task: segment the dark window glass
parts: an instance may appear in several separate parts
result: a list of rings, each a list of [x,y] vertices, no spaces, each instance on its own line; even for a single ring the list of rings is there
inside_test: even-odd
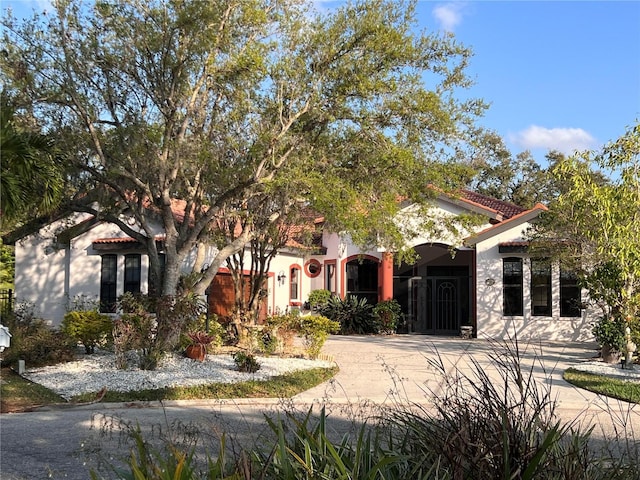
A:
[[[141,254],[129,254],[125,256],[124,283],[124,292],[129,292],[133,294],[140,294],[141,274]]]
[[[325,288],[332,293],[336,293],[335,282],[335,264],[325,264]]]
[[[100,299],[100,312],[105,313],[115,313],[116,309],[116,303],[117,299],[116,295],[117,279],[117,255],[102,255],[101,274]]]
[[[523,316],[523,263],[521,258],[505,258],[503,261],[503,316]]]
[[[532,314],[535,316],[552,316],[552,300],[551,277],[551,265],[547,259],[531,259],[531,292]]]
[[[574,271],[564,269],[561,266],[560,271],[560,315],[564,317],[581,317],[581,289],[578,283],[578,278]]]
[[[299,274],[300,270],[297,268],[290,268],[290,300],[299,300]]]
[[[378,263],[372,260],[364,259],[363,261],[357,260],[352,260],[346,265],[347,295],[359,298],[365,298],[369,304],[375,305],[378,300]]]

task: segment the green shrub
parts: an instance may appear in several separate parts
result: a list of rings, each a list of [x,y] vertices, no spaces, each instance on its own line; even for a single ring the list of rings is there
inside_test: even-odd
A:
[[[316,310],[321,307],[325,306],[328,302],[332,295],[330,291],[325,289],[319,289],[313,290],[309,293],[308,301],[311,309]]]
[[[626,322],[620,319],[603,316],[593,325],[592,332],[596,340],[601,346],[610,348],[618,352],[623,352],[625,347],[625,334]]]
[[[339,322],[340,326],[340,333],[345,334],[367,334],[378,333],[378,328],[376,320],[373,315],[372,310],[373,306],[369,304],[365,298],[358,298],[350,295],[343,300],[336,296],[332,296],[324,307],[319,308],[319,313],[331,320]]]
[[[94,353],[96,346],[103,346],[112,342],[112,336],[113,322],[109,316],[102,314],[95,310],[87,311],[73,311],[69,312],[64,316],[61,327],[61,331],[77,342],[81,342],[83,345],[87,354]]]
[[[253,354],[244,352],[243,351],[239,351],[233,354],[234,362],[237,368],[240,372],[251,373],[255,373],[261,368],[260,364]]]
[[[317,358],[329,334],[338,332],[340,329],[340,324],[323,316],[313,315],[307,315],[299,317],[299,328],[298,333],[302,336],[307,355],[313,359]]]
[[[377,323],[377,328],[380,333],[391,334],[395,333],[398,326],[402,318],[402,314],[401,307],[395,299],[380,302],[374,306],[372,311]]]
[[[3,316],[3,321],[12,336],[10,345],[2,354],[2,366],[15,365],[18,360],[24,360],[27,366],[34,367],[56,364],[73,360],[76,352],[76,343],[66,335],[48,325],[45,321],[37,317],[35,305],[20,303],[16,307],[13,313]]]

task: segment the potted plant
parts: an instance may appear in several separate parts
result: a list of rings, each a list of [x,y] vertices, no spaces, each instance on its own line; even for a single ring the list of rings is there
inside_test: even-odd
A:
[[[601,355],[604,362],[611,363],[617,363],[621,354],[625,347],[625,323],[622,319],[608,316],[603,316],[593,325],[592,332],[596,340],[601,347]]]
[[[198,361],[204,361],[207,353],[207,348],[216,338],[215,334],[214,336],[202,331],[198,331],[192,332],[186,334],[191,342],[185,349],[185,356]]]

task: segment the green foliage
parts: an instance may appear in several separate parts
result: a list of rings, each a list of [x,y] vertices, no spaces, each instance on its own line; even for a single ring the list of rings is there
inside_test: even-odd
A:
[[[308,301],[311,308],[312,309],[316,310],[321,307],[327,304],[329,300],[332,295],[330,291],[325,289],[318,289],[312,290],[309,294]]]
[[[379,332],[386,334],[394,334],[403,317],[400,304],[395,299],[391,299],[377,303],[373,308],[372,312],[377,321]]]
[[[280,419],[275,420],[265,417],[275,436],[274,443],[262,451],[257,449],[253,453],[253,458],[261,478],[284,480],[313,479],[401,479],[410,478],[418,480],[434,477],[425,475],[418,476],[412,468],[410,458],[388,444],[388,437],[364,423],[360,427],[354,439],[347,436],[337,443],[328,437],[325,411],[323,407],[318,418],[315,422],[310,409],[301,419],[289,414],[285,421]],[[427,469],[429,475],[433,473]]]
[[[317,358],[329,334],[338,332],[340,328],[339,322],[333,321],[323,316],[314,315],[299,316],[299,323],[298,332],[303,338],[307,356],[313,359]]]
[[[625,348],[625,329],[627,325],[625,321],[617,317],[611,318],[613,317],[603,316],[592,326],[592,332],[597,342],[602,346],[608,347],[618,352],[623,352]]]
[[[278,205],[277,210],[260,212],[264,220],[275,222],[301,202],[321,212],[336,231],[349,231],[357,244],[381,244],[402,252],[403,236],[394,221],[399,197],[426,203],[430,184],[452,189],[469,179],[468,162],[456,161],[476,145],[480,128],[475,124],[487,106],[480,100],[459,94],[473,83],[465,72],[472,53],[449,36],[417,32],[415,2],[380,0],[346,3],[319,16],[309,15],[304,2],[267,0],[230,3],[226,1],[170,2],[156,0],[148,2],[94,2],[82,9],[73,2],[60,2],[46,15],[18,21],[7,15],[3,20],[0,66],[7,89],[19,93],[37,124],[46,124],[69,152],[70,162],[82,172],[76,178],[78,191],[98,186],[101,218],[119,223],[120,208],[129,208],[140,229],[119,225],[148,249],[153,278],[162,278],[161,293],[174,296],[179,292],[179,269],[198,242],[204,239],[212,220],[246,218],[247,204]],[[227,256],[249,240],[251,234],[232,240],[221,234],[212,237],[220,252],[208,271],[195,273],[194,291],[202,294]],[[166,275],[160,276],[158,255],[149,218],[161,219],[165,233]],[[159,338],[164,339],[165,319],[159,315]],[[175,214],[178,199],[185,210]],[[157,215],[146,215],[150,207]]]
[[[154,370],[165,353],[180,347],[180,335],[185,325],[194,324],[203,321],[204,317],[200,317],[204,307],[201,301],[196,295],[188,294],[178,297],[164,296],[153,298],[143,295],[134,295],[126,293],[120,297],[118,304],[123,313],[114,323],[113,337],[118,368],[126,368],[128,364],[126,353],[131,350],[138,350],[138,366],[143,369]],[[160,322],[161,317],[164,321]]]
[[[42,320],[33,315],[34,311],[28,306],[18,305],[15,313],[8,316],[3,316],[3,323],[8,327],[11,334],[11,344],[2,354],[2,365],[15,365],[18,360],[24,360],[27,366],[34,367],[49,365],[70,361],[74,359],[76,350],[76,343],[67,335],[50,327]]]
[[[565,190],[550,207],[550,212],[543,216],[537,235],[548,249],[569,265],[574,264],[582,273],[582,278],[591,298],[606,302],[605,314],[624,318],[637,316],[640,311],[640,229],[636,228],[640,221],[640,124],[636,124],[617,140],[608,144],[599,152],[584,152],[558,162],[553,171],[556,178],[564,184]],[[599,171],[606,172],[609,176],[608,181],[603,181]]]
[[[242,351],[239,351],[233,354],[234,362],[240,372],[251,373],[255,373],[261,368],[260,364],[253,354]]]
[[[44,135],[34,128],[32,118],[20,119],[16,113],[15,99],[10,99],[4,87],[0,95],[0,150],[2,154],[2,161],[0,165],[0,212],[0,230],[5,230],[9,225],[18,223],[52,211],[60,202],[64,189],[64,164],[61,160],[59,150],[55,146],[52,135]]]
[[[97,311],[93,310],[87,311],[73,311],[69,312],[64,316],[60,330],[74,340],[82,343],[87,354],[94,353],[96,346],[104,346],[112,342],[112,337],[113,323],[111,319],[108,315],[101,314]]]
[[[14,249],[10,246],[4,245],[0,237],[0,289],[6,289],[13,288],[13,284],[15,275],[15,262]]]
[[[358,298],[353,296],[349,296],[344,299],[336,296],[331,297],[327,305],[319,309],[319,313],[340,324],[340,333],[345,334],[373,334],[378,333],[378,326],[372,312],[373,306],[369,304],[365,298]]]

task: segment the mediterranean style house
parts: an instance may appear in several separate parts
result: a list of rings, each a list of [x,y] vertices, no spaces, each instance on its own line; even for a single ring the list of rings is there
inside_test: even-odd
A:
[[[288,246],[272,260],[266,287],[265,309],[268,314],[301,307],[312,290],[325,289],[342,297],[351,295],[365,298],[372,303],[393,298],[399,302],[405,315],[407,333],[457,336],[463,326],[471,326],[476,337],[503,339],[516,336],[520,339],[566,341],[592,340],[591,324],[595,319],[573,274],[547,261],[529,257],[524,232],[546,207],[539,204],[530,210],[469,191],[455,198],[442,195],[433,201],[434,218],[472,212],[482,218],[482,224],[467,234],[462,246],[444,233],[438,237],[424,235],[411,239],[411,245],[419,256],[416,263],[396,265],[390,252],[360,250],[346,236],[327,231],[322,232],[320,248],[313,250]],[[15,242],[15,292],[17,302],[29,302],[38,308],[40,316],[57,326],[76,298],[92,298],[107,306],[125,292],[147,293],[152,287],[148,273],[148,259],[140,245],[114,225],[97,221],[87,214],[74,214],[66,218],[44,225],[38,232],[24,236]],[[224,313],[234,296],[229,272],[222,268],[208,290],[208,302],[212,313]],[[410,219],[413,212],[411,205],[405,205],[401,214]]]

